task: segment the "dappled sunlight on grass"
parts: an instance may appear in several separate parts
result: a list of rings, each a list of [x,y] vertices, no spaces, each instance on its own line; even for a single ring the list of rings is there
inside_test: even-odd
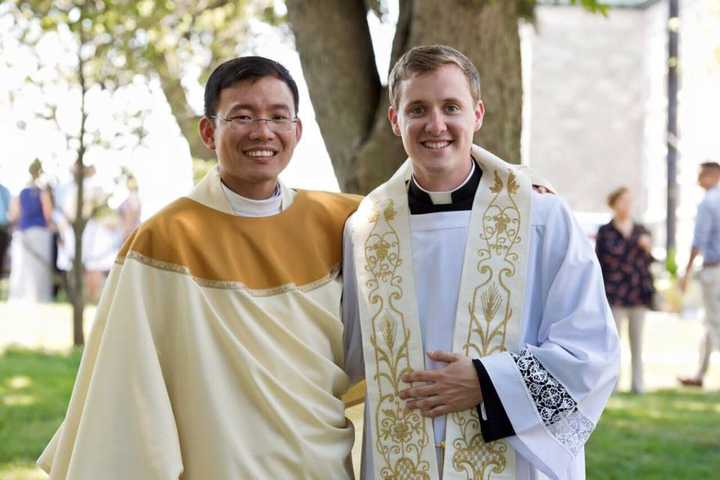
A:
[[[80,351],[73,351],[67,354],[10,348],[0,354],[0,479],[32,480],[47,477],[34,466],[35,461],[61,422],[69,399],[80,358]]]
[[[0,478],[3,480],[44,480],[48,478],[46,474],[36,466],[32,464],[10,464],[5,466],[0,466]]]
[[[3,405],[8,406],[26,406],[31,405],[35,403],[35,398],[30,395],[25,395],[11,394],[9,395],[3,395],[0,400]]]
[[[18,375],[10,378],[6,381],[6,383],[10,389],[17,390],[25,388],[32,384],[32,380],[27,376],[22,375]]]

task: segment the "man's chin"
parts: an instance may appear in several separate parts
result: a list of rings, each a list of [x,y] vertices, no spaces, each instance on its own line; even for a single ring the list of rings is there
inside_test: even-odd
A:
[[[450,151],[434,152],[430,152],[424,151],[418,152],[416,156],[412,157],[415,162],[416,163],[423,168],[430,170],[440,170],[451,169],[453,165],[459,164],[463,163],[457,159],[457,152]]]

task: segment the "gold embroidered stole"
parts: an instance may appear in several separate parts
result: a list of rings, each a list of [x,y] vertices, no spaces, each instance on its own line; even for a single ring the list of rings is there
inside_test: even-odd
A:
[[[373,191],[363,200],[353,221],[353,240],[357,271],[358,292],[367,379],[367,400],[372,434],[369,448],[373,454],[374,479],[420,479],[435,480],[439,479],[432,420],[405,408],[398,392],[409,386],[399,379],[407,371],[425,369],[425,359],[417,306],[411,248],[411,237],[406,185],[412,172],[408,160],[390,180]],[[484,172],[475,197],[468,234],[453,337],[453,351],[475,358],[506,350],[518,351],[521,339],[525,284],[524,279],[528,260],[531,186],[529,178],[517,172],[513,167],[479,147],[473,147],[472,155]],[[476,408],[447,416],[443,480],[502,480],[515,478],[515,452],[505,440],[488,443],[483,442]]]

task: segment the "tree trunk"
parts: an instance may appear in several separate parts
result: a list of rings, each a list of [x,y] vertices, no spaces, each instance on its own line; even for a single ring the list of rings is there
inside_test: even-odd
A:
[[[161,61],[153,62],[161,87],[183,136],[187,140],[192,158],[207,160],[215,160],[214,153],[204,145],[198,131],[199,116],[195,114],[188,101],[186,91],[181,82],[182,72],[177,63],[176,56],[169,51],[164,51]]]
[[[374,124],[378,106],[381,101],[382,89],[375,64],[373,49],[366,17],[366,7],[363,0],[318,0],[310,2],[299,0],[288,0],[286,4],[301,61],[318,122],[341,187],[344,191],[359,191],[363,187],[356,157],[358,149],[368,140]]]
[[[79,140],[74,177],[77,186],[76,195],[76,206],[75,217],[72,223],[73,232],[75,239],[73,265],[71,274],[73,287],[68,293],[70,294],[73,308],[73,345],[78,346],[84,345],[84,310],[85,304],[83,272],[84,268],[82,260],[83,248],[83,235],[85,224],[85,220],[83,216],[84,194],[84,181],[85,174],[84,161],[85,147],[84,138],[87,118],[86,105],[86,98],[88,89],[84,69],[84,60],[82,56],[82,48],[84,44],[83,31],[80,27],[80,40],[77,54],[78,58],[78,76],[81,92],[81,109],[80,126],[78,140]]]
[[[320,128],[342,190],[348,192],[366,193],[390,176],[405,158],[400,140],[393,135],[387,120],[387,89],[382,86],[375,66],[373,50],[366,18],[367,10],[363,0],[319,0],[311,2],[287,0],[288,14]],[[478,68],[481,76],[483,97],[487,111],[483,128],[476,137],[476,141],[511,163],[520,163],[520,147],[522,92],[517,2],[450,0],[439,2],[401,0],[398,24],[392,48],[392,63],[411,46],[439,43],[450,45],[466,54]]]

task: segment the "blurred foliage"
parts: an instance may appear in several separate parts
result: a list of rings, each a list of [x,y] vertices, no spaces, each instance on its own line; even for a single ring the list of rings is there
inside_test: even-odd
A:
[[[284,22],[284,18],[275,11],[272,0],[192,0],[169,1],[133,0],[9,0],[2,5],[2,14],[11,16],[16,23],[39,24],[42,29],[26,28],[20,39],[23,43],[31,45],[39,39],[42,31],[70,31],[82,40],[85,45],[82,51],[86,76],[96,80],[102,89],[113,90],[129,84],[139,77],[146,79],[158,79],[183,134],[190,145],[194,157],[213,158],[197,138],[195,123],[199,114],[191,108],[188,99],[188,81],[195,81],[198,85],[204,83],[213,67],[222,60],[238,55],[248,44],[249,18],[276,25]]]
[[[603,4],[602,1],[594,0],[566,0],[566,3],[573,5],[579,6],[593,13],[599,13],[606,16],[608,10],[608,6]],[[538,0],[516,0],[518,5],[518,13],[520,17],[529,21],[534,22],[535,18],[535,8],[538,4]]]
[[[517,2],[518,14],[520,18],[531,21],[535,21],[535,8],[538,4],[538,0],[514,0]],[[597,0],[565,0],[570,4],[580,6],[591,12],[606,15],[608,10],[608,6]],[[388,0],[365,0],[366,6],[368,10],[374,12],[380,19],[385,19],[388,13]],[[479,4],[496,1],[507,1],[505,0],[470,0]]]
[[[251,39],[249,34],[251,19],[274,25],[284,24],[287,20],[284,13],[278,13],[272,0],[189,0],[167,1],[136,0],[8,0],[3,3],[0,14],[9,15],[19,24],[34,25],[23,31],[20,40],[30,46],[39,39],[42,31],[69,31],[81,39],[85,75],[104,89],[113,90],[133,82],[139,76],[145,79],[158,79],[183,134],[188,141],[193,157],[207,159],[214,158],[197,139],[195,123],[199,115],[189,104],[187,81],[195,81],[199,85],[204,83],[213,67],[221,61],[246,51]],[[365,0],[367,8],[385,20],[388,12],[388,0]],[[516,0],[521,18],[533,19],[537,0]],[[598,0],[567,0],[591,11],[605,13],[606,9]],[[479,3],[501,0],[468,0]]]
[[[127,84],[136,74],[151,75],[156,72],[157,65],[168,60],[169,53],[178,62],[206,65],[233,54],[246,33],[247,19],[251,17],[275,23],[280,21],[269,2],[240,0],[161,1],[141,0],[9,0],[8,4],[13,5],[11,13],[28,18],[40,19],[42,28],[47,31],[66,28],[93,41],[83,54],[89,63],[89,74],[94,74],[109,86]],[[23,40],[31,40],[29,31]],[[205,75],[207,69],[200,69]]]
[[[667,271],[673,279],[677,279],[678,270],[678,266],[676,257],[676,253],[677,253],[675,248],[668,249],[667,255],[665,261],[665,267]]]
[[[103,131],[85,122],[91,110],[84,99],[91,90],[103,90],[112,93],[120,86],[137,82],[140,77],[133,71],[123,72],[113,65],[113,58],[103,56],[108,42],[108,34],[100,33],[106,20],[103,11],[98,10],[94,2],[77,2],[77,7],[71,2],[27,2],[11,0],[2,4],[0,15],[11,20],[12,29],[22,44],[29,48],[24,51],[31,55],[38,69],[36,74],[25,77],[25,84],[38,90],[44,102],[43,106],[31,114],[37,119],[53,123],[58,131],[64,135],[68,152],[79,151],[80,145],[78,128],[60,120],[64,113],[59,110],[69,108],[67,98],[58,98],[58,86],[69,93],[75,91],[80,92],[80,102],[77,108],[82,110],[83,150],[93,147],[117,150],[134,147],[142,143],[147,134],[144,123],[148,108],[128,109],[113,113],[117,127],[114,131]],[[33,48],[46,39],[59,43],[64,54],[59,58],[42,57]],[[10,92],[10,102],[17,96],[28,92]],[[26,128],[28,123],[22,120],[18,127]],[[8,60],[4,66],[12,69],[12,63]]]
[[[214,162],[210,162],[198,159],[193,159],[192,169],[193,171],[193,182],[196,186],[200,182],[211,169],[216,167]]]

